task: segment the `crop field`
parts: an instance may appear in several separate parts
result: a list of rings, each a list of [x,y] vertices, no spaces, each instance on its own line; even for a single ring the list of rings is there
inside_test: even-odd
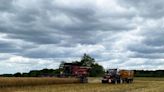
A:
[[[75,79],[71,79],[71,81],[67,79],[62,80],[57,78],[0,78],[0,92],[164,92],[164,78],[135,78],[133,83],[131,84],[100,84],[101,78],[89,78],[89,83],[85,84],[83,84],[77,83],[77,80]],[[70,84],[63,84],[64,82],[68,83],[72,83]]]

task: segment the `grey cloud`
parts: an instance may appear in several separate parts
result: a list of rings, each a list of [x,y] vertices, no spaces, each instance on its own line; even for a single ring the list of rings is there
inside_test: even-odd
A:
[[[12,53],[21,52],[21,49],[16,47],[16,46],[13,45],[9,43],[4,42],[0,42],[0,53]]]
[[[153,28],[155,29],[151,28],[153,29],[147,29],[147,31],[140,33],[143,35],[145,35],[145,39],[143,40],[143,44],[144,43],[150,46],[159,47],[159,48],[164,46],[164,38],[163,40],[164,31],[163,31],[161,26],[159,24],[158,28]]]
[[[149,39],[144,40],[145,44],[153,46],[158,46],[161,47],[159,46],[163,47],[164,45],[164,40],[162,35],[162,37],[158,36],[154,37],[149,37]]]
[[[160,53],[155,53],[151,54],[153,53],[148,54],[138,53],[134,53],[136,54],[129,56],[132,58],[140,58],[153,59],[163,59],[164,57],[162,52],[162,54]],[[152,62],[153,62],[153,61],[152,60]]]
[[[21,9],[21,7],[17,9],[14,14],[14,16],[10,17],[9,18],[11,23],[13,23],[13,25],[7,26],[10,24],[2,24],[6,26],[1,27],[1,29],[4,29],[0,32],[8,33],[7,32],[11,34],[7,35],[11,38],[17,39],[21,39],[27,41],[49,44],[52,43],[52,44],[56,43],[60,43],[60,41],[58,40],[62,40],[64,39],[56,39],[59,41],[57,41],[54,39],[49,39],[51,36],[49,34],[53,33],[48,31],[51,30],[55,30],[60,31],[68,35],[68,34],[73,37],[77,37],[75,36],[82,37],[76,42],[80,42],[84,43],[86,40],[86,44],[90,42],[95,43],[94,41],[91,41],[92,39],[88,42],[87,41],[88,39],[84,40],[82,39],[93,35],[88,33],[88,31],[105,30],[111,31],[120,30],[129,30],[134,28],[133,26],[125,26],[125,23],[127,22],[119,22],[119,20],[108,20],[111,22],[104,23],[99,21],[99,17],[98,19],[95,15],[95,11],[97,11],[93,8],[90,8],[91,6],[82,7],[70,8],[63,6],[53,5],[49,3],[46,3],[51,5],[48,6],[39,2],[38,5],[38,7],[24,8]],[[64,23],[64,21],[56,21],[51,21],[50,17],[54,18],[60,16],[60,14],[62,14],[68,17],[69,19],[73,24],[70,24],[62,25],[62,22]],[[87,35],[85,36],[80,36],[82,35]],[[35,34],[36,35],[31,35],[31,34]],[[78,21],[80,22],[76,22],[76,20]],[[128,21],[127,24],[128,25]]]
[[[15,0],[1,0],[0,3],[0,10],[1,12],[4,11],[2,12],[6,11],[10,11],[11,10],[13,6],[13,1]]]
[[[16,34],[18,35],[14,34],[9,35],[10,38],[18,39],[22,39],[26,41],[34,42],[38,44],[50,44],[55,43],[53,44],[58,43],[59,43],[61,39],[61,37],[56,37],[56,38],[51,35],[47,34],[42,33],[44,34],[38,32],[39,33],[37,34],[32,35],[33,33],[37,33],[37,32],[31,32],[31,34],[27,35],[29,34],[18,34],[20,35]]]
[[[123,6],[130,8],[134,8],[139,12],[135,15],[137,15],[147,18],[162,18],[164,14],[164,7],[163,5],[164,1],[162,0],[154,1],[156,0],[119,0]]]
[[[164,47],[158,47],[148,46],[143,43],[144,44],[135,45],[137,44],[133,45],[130,45],[126,48],[129,50],[135,52],[144,53],[142,54],[155,53],[164,53]]]
[[[36,60],[40,59],[42,62],[51,61],[50,63],[56,63],[61,60],[65,60],[69,58],[77,58],[81,57],[83,53],[88,53],[92,55],[98,62],[103,64],[104,66],[108,65],[113,64],[113,66],[129,66],[134,64],[133,68],[138,67],[135,63],[136,58],[141,58],[142,64],[146,65],[148,60],[155,63],[157,59],[162,59],[164,51],[164,40],[162,39],[164,34],[163,29],[163,5],[162,0],[157,1],[149,0],[116,0],[110,1],[108,8],[107,0],[101,0],[102,6],[95,0],[80,0],[70,0],[66,1],[58,0],[31,0],[27,1],[23,0],[0,0],[0,41],[2,40],[4,42],[0,42],[0,53],[4,55],[5,54],[15,55],[17,56],[11,56],[4,60],[9,61],[13,57],[21,56],[24,60],[29,59],[29,64]],[[29,66],[29,69],[43,67],[35,61],[38,66]],[[49,58],[58,59],[58,61],[53,61],[49,60]],[[152,68],[151,63],[150,66],[144,66],[147,67]],[[4,63],[6,66],[11,63]],[[16,62],[15,65],[19,66],[18,62]],[[1,56],[0,59],[4,59]],[[128,60],[132,58],[132,60]]]
[[[141,42],[133,44],[131,44],[127,46],[127,50],[131,51],[132,52],[134,53],[128,56],[130,57],[133,58],[140,58],[149,59],[150,62],[154,62],[152,61],[158,59],[163,59],[164,57],[163,58],[164,48],[163,37],[164,33],[161,26],[159,25],[155,25],[157,26],[143,26],[145,27],[141,28],[141,32],[138,34],[144,38],[141,41]],[[156,60],[155,62],[157,62]]]

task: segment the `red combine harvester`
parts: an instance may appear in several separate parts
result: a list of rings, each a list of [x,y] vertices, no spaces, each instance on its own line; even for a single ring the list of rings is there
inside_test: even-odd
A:
[[[64,77],[74,77],[79,78],[81,83],[87,83],[88,81],[87,76],[88,78],[90,67],[82,66],[80,64],[72,63],[64,63],[62,67],[59,68],[63,71],[61,71],[61,76]]]

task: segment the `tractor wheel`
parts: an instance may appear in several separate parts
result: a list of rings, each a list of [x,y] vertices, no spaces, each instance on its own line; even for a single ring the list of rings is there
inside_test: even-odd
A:
[[[88,79],[86,78],[84,78],[83,83],[88,83]]]
[[[110,79],[109,78],[107,83],[112,83],[112,80]]]
[[[114,84],[118,84],[118,81],[116,80],[114,80]]]
[[[88,81],[87,77],[81,77],[80,80],[81,83],[88,83]]]
[[[102,83],[107,83],[107,81],[102,80]]]

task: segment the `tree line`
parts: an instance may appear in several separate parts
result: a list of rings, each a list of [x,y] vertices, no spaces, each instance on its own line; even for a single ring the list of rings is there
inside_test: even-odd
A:
[[[91,67],[89,74],[90,77],[102,77],[105,73],[105,69],[102,67],[104,66],[102,66],[97,63],[96,63],[95,59],[90,56],[91,55],[85,54],[84,54],[81,59],[80,61],[74,61],[71,63],[75,63],[81,66],[84,66]],[[31,72],[25,73],[20,73],[20,72],[13,74],[4,74],[0,75],[2,77],[49,77],[60,76],[60,70],[61,72],[60,68],[56,69],[50,69],[34,70],[29,71]],[[164,77],[164,70],[158,70],[154,71],[148,70],[150,71],[138,70],[134,70],[134,76],[137,77]],[[60,66],[58,67],[60,67],[66,62],[61,62]]]
[[[104,75],[105,71],[103,67],[104,66],[102,66],[95,62],[95,59],[90,56],[91,55],[85,54],[84,54],[80,61],[72,61],[72,63],[79,64],[77,65],[91,67],[89,74],[90,77],[99,77]],[[22,73],[18,72],[14,74],[4,74],[0,75],[0,76],[5,77],[49,77],[60,76],[60,70],[61,72],[60,68],[56,69],[50,69],[34,70],[29,71],[31,72],[26,73]],[[67,62],[63,61],[63,63],[62,61],[59,67],[63,65],[63,64]]]
[[[154,70],[156,71],[150,70],[134,70],[135,76],[136,77],[164,77],[164,70]]]

